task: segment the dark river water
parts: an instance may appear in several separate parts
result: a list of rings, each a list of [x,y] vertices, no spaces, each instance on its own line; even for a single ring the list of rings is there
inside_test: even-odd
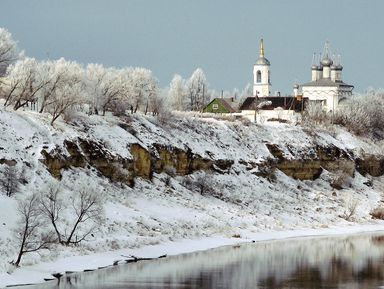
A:
[[[52,281],[36,286],[21,287],[32,289],[41,288],[118,289],[128,288],[133,289],[163,289],[167,288],[214,289],[288,288],[346,288],[350,289],[377,288],[384,288],[384,232],[378,233],[331,237],[292,239],[281,241],[272,241],[223,247],[211,250],[153,260],[108,267],[97,271],[66,275],[61,278],[60,283]]]

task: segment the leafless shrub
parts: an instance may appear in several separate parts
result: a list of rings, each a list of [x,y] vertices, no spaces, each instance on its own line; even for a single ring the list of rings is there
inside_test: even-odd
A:
[[[71,107],[63,112],[63,118],[64,122],[69,123],[73,123],[79,116],[79,112],[73,107]]]
[[[358,207],[358,201],[354,199],[355,200],[349,199],[351,200],[346,201],[345,206],[345,210],[343,214],[340,217],[346,220],[346,221],[350,221],[353,216],[355,215],[357,207]]]
[[[212,194],[214,191],[211,181],[212,181],[212,176],[210,173],[202,172],[197,177],[194,183],[194,186],[198,192],[202,195],[208,194]]]
[[[128,106],[127,104],[120,100],[114,100],[113,103],[112,101],[108,107],[109,110],[111,110],[113,115],[116,116],[121,117],[126,115],[126,110]]]
[[[374,209],[370,212],[370,216],[371,215],[373,219],[379,219],[384,220],[384,207],[378,207]]]
[[[192,178],[190,177],[192,176],[185,176],[182,180],[181,184],[186,188],[189,190],[193,191],[194,190],[193,185],[194,183]]]
[[[245,117],[241,117],[243,118],[240,118],[241,123],[245,126],[250,126],[251,122],[252,123],[249,118]]]
[[[336,176],[332,181],[330,185],[334,188],[338,190],[352,186],[351,185],[351,177],[347,174],[343,172],[339,172]]]
[[[176,176],[176,169],[174,167],[167,166],[164,168],[164,172],[166,173],[166,175],[165,183],[168,187],[171,183],[171,179]]]
[[[168,110],[164,108],[165,109],[161,109],[156,116],[157,116],[157,119],[160,124],[164,124],[168,123],[172,121],[174,117],[171,111]]]
[[[3,172],[3,176],[0,180],[0,184],[6,195],[7,196],[9,197],[13,195],[18,192],[20,183],[19,184],[19,179],[20,177],[15,166],[13,166],[5,165],[4,171]]]

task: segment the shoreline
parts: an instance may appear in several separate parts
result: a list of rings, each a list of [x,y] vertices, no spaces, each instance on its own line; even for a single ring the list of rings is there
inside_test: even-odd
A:
[[[338,236],[343,235],[351,235],[361,233],[370,233],[384,231],[384,222],[378,222],[377,224],[361,225],[354,225],[343,227],[338,226],[325,228],[319,228],[258,232],[253,232],[243,231],[240,238],[217,236],[207,237],[196,239],[187,239],[169,242],[132,249],[123,249],[94,254],[61,258],[55,261],[49,262],[18,268],[11,274],[4,273],[0,274],[0,288],[7,286],[21,284],[36,284],[43,283],[45,278],[52,278],[52,273],[55,273],[68,271],[81,272],[85,270],[96,270],[101,267],[111,266],[115,261],[126,259],[124,256],[131,255],[143,258],[156,258],[162,255],[171,256],[207,250],[230,245],[253,242],[261,242],[281,240],[288,240],[298,238],[314,238]]]

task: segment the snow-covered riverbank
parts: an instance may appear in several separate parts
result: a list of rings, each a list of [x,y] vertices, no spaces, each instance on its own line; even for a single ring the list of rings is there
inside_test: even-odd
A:
[[[311,237],[348,235],[371,232],[378,232],[383,231],[384,236],[384,221],[377,224],[371,225],[356,225],[345,227],[337,227],[318,229],[286,230],[255,233],[248,233],[244,232],[244,238],[227,238],[218,236],[195,239],[189,239],[172,242],[168,242],[156,245],[143,247],[136,249],[126,249],[82,256],[75,256],[59,259],[53,262],[48,262],[16,269],[12,274],[4,273],[0,275],[0,288],[10,285],[23,284],[42,283],[45,278],[52,278],[52,273],[64,273],[67,271],[80,272],[84,270],[95,270],[101,267],[110,266],[116,261],[127,259],[127,256],[133,256],[145,258],[155,258],[164,255],[170,256],[215,248],[222,246],[231,245],[249,242],[256,242],[287,239],[294,238],[306,238]]]
[[[41,281],[53,272],[78,271],[106,266],[126,256],[153,257],[183,253],[237,243],[314,235],[339,234],[381,230],[381,221],[372,220],[370,212],[381,205],[384,183],[383,178],[360,174],[354,167],[354,158],[368,154],[382,154],[382,145],[363,138],[358,138],[335,126],[331,134],[323,129],[310,129],[292,124],[276,123],[254,124],[180,116],[160,125],[155,118],[137,115],[125,120],[110,116],[80,116],[71,124],[58,121],[55,128],[49,126],[45,115],[31,112],[12,112],[0,111],[0,169],[12,163],[21,175],[22,182],[17,193],[10,197],[0,194],[0,285]],[[23,255],[20,268],[14,269],[9,263],[17,257],[19,243],[15,230],[18,225],[17,204],[33,192],[42,194],[51,183],[58,183],[62,189],[64,209],[58,219],[58,229],[65,235],[74,221],[70,206],[70,196],[85,185],[102,197],[103,216],[100,225],[79,245],[66,246],[55,244],[51,249]],[[289,167],[291,159],[301,172],[306,172],[299,166],[311,161],[320,172],[315,179],[300,179],[291,177],[277,167],[272,168],[281,158]],[[134,185],[116,181],[109,171],[130,167],[137,171],[122,171],[134,175]],[[319,153],[333,164],[327,170],[319,166]],[[172,162],[174,158],[189,165],[166,168],[163,162],[168,161],[167,165],[179,165]],[[88,229],[85,223],[76,231],[80,234]],[[133,157],[132,145],[141,146]],[[92,154],[92,146],[86,147],[92,141],[97,154]],[[48,166],[47,154],[53,158]],[[51,227],[49,221],[43,231]],[[349,165],[348,169],[336,166]],[[339,155],[345,162],[338,162]]]

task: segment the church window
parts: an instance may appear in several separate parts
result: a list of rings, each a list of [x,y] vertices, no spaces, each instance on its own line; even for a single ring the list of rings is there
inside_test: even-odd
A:
[[[257,83],[261,83],[261,71],[259,71],[261,70],[257,71],[257,81],[256,79]]]

